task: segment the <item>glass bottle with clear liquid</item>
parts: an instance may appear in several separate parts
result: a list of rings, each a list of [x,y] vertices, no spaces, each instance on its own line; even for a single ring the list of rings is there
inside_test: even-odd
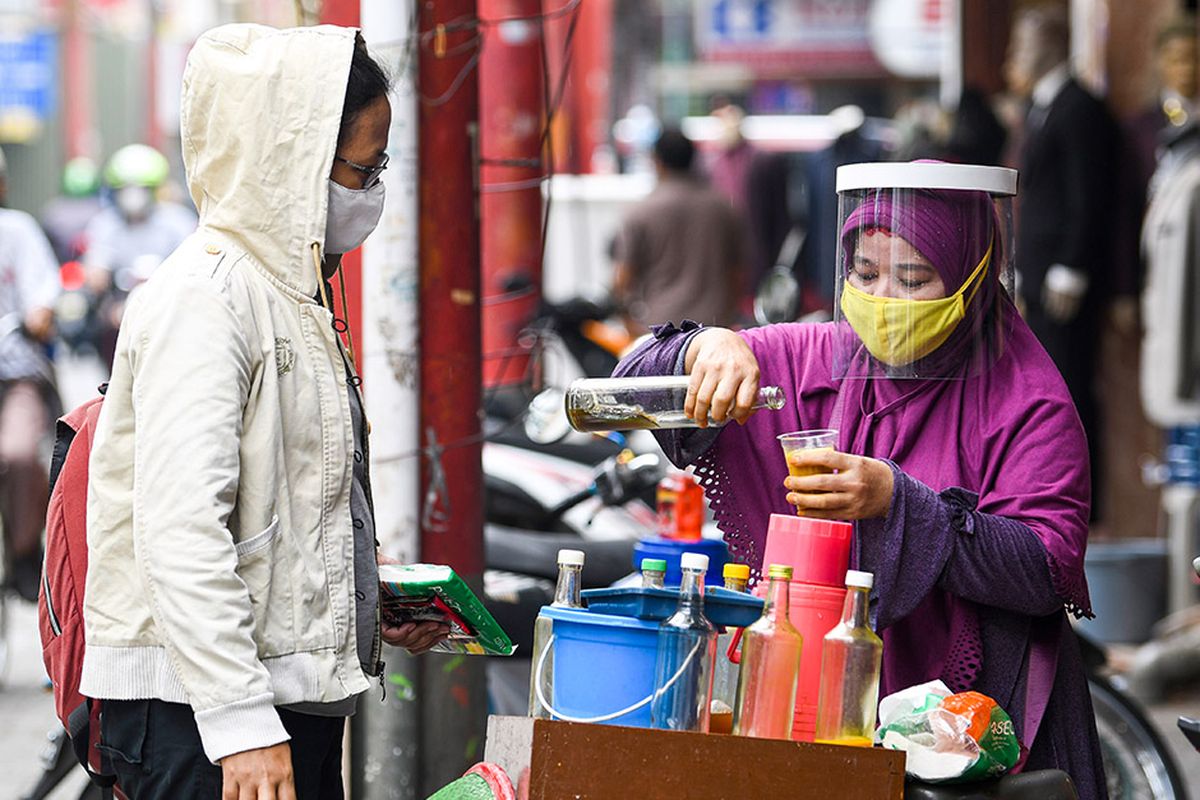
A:
[[[641,588],[665,589],[665,576],[667,567],[667,563],[664,559],[648,558],[644,558],[641,562],[640,566],[641,572]]]
[[[565,398],[565,409],[572,428],[582,432],[647,429],[652,430],[697,427],[696,422],[684,414],[689,375],[621,378],[578,379],[568,387]],[[779,386],[764,386],[760,387],[753,408],[777,410],[785,405],[787,399]],[[710,425],[717,426],[725,424],[710,419]]]
[[[849,570],[846,577],[847,592],[840,622],[824,637],[815,742],[870,747],[873,743],[877,709],[883,643],[870,627],[868,619],[869,591],[874,582],[872,573]]]
[[[655,695],[651,705],[651,728],[709,733],[713,669],[717,640],[717,630],[704,615],[704,578],[709,559],[705,554],[685,553],[681,556],[682,580],[677,608],[674,614],[661,624],[658,633],[655,675]]]
[[[719,634],[716,654],[710,720],[710,733],[732,733],[733,717],[739,672],[739,664],[732,660],[729,655],[730,649],[740,628],[726,628],[724,632]],[[727,563],[723,568],[724,588],[731,591],[746,592],[750,571],[746,564]]]
[[[790,566],[771,564],[768,570],[769,581],[762,617],[743,631],[742,661],[733,729],[734,734],[763,738],[790,739],[793,728],[797,687],[803,641],[802,636],[789,620],[790,587],[793,570]]]
[[[531,717],[547,719],[551,718],[550,712],[540,701],[537,690],[539,683],[543,697],[553,704],[553,647],[547,652],[553,633],[553,620],[539,613],[535,621],[534,639],[532,654],[528,713]],[[558,553],[558,574],[553,607],[582,609],[581,590],[581,576],[585,555],[583,551],[562,548]]]

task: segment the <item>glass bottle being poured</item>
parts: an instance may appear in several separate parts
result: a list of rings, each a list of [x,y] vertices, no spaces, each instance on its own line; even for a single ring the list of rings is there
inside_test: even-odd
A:
[[[572,427],[580,432],[598,432],[620,430],[655,430],[697,427],[696,421],[685,414],[684,409],[690,377],[683,375],[622,378],[578,379],[568,387],[565,399],[566,413]],[[778,410],[787,402],[783,390],[777,386],[761,386],[752,408]],[[724,425],[715,421],[709,418],[710,426]]]

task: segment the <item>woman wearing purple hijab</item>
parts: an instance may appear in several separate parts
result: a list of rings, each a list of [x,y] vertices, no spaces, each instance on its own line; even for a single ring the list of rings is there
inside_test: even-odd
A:
[[[1107,797],[1098,742],[1081,656],[1066,615],[1091,616],[1083,565],[1090,497],[1087,447],[1080,421],[1060,375],[1010,301],[1007,197],[1015,192],[1015,171],[915,162],[840,168],[839,312],[832,323],[770,325],[737,333],[690,324],[659,326],[652,339],[622,360],[615,375],[691,374],[687,411],[705,429],[658,432],[659,441],[676,465],[694,464],[717,521],[736,558],[758,569],[770,514],[795,512],[814,517],[856,521],[854,568],[873,572],[872,620],[884,641],[881,695],[940,677],[953,691],[975,690],[991,696],[1010,714],[1029,753],[1023,769],[1059,768],[1070,774],[1082,799]],[[791,430],[837,428],[838,452],[809,450],[803,463],[823,473],[790,478],[776,436]],[[790,402],[782,411],[750,414],[759,384],[783,386]],[[740,425],[706,428],[709,419]]]

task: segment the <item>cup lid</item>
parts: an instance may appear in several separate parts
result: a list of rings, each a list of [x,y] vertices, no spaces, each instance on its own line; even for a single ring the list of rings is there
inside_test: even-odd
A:
[[[574,549],[561,549],[558,551],[557,562],[559,565],[576,566],[584,566],[585,554],[583,551]]]

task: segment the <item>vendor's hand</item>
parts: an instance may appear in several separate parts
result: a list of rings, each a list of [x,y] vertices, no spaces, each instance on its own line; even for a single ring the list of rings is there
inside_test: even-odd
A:
[[[691,377],[683,412],[702,428],[707,427],[710,416],[715,422],[724,422],[731,418],[743,424],[750,415],[758,393],[760,373],[758,362],[750,348],[740,336],[726,329],[710,328],[702,331],[694,337],[689,346],[685,360],[685,369]]]
[[[802,469],[819,469],[822,473],[788,478],[783,483],[789,491],[786,499],[790,504],[795,505],[802,516],[836,520],[854,520],[885,517],[890,510],[894,486],[894,478],[891,468],[881,460],[847,454],[824,448],[816,448],[794,452],[789,456],[793,464]]]
[[[385,622],[381,624],[381,634],[384,641],[392,646],[404,648],[412,655],[417,655],[425,652],[448,637],[450,628],[447,624],[432,621],[417,623],[408,622],[398,626],[391,626]]]

